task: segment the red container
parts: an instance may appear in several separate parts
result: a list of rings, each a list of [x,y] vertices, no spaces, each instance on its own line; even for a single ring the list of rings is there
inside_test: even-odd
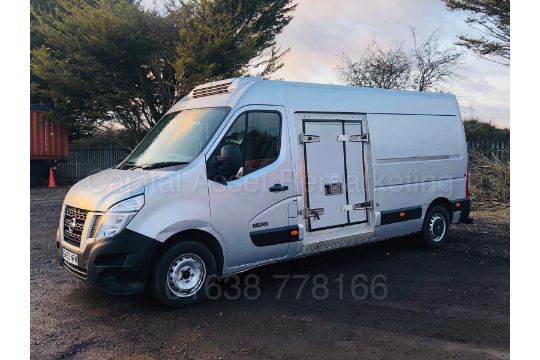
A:
[[[68,147],[68,134],[66,130],[52,121],[47,116],[46,107],[31,104],[30,121],[30,160],[68,160],[69,156]]]

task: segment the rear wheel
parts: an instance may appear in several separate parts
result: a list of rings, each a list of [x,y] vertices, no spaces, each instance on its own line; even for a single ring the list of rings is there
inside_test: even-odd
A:
[[[450,218],[448,210],[442,206],[436,205],[429,208],[424,219],[424,222],[421,234],[424,242],[427,247],[432,248],[440,247],[441,246],[448,242],[448,234],[450,223],[449,218]]]
[[[215,281],[216,275],[216,262],[210,250],[205,246],[200,243],[193,241],[183,241],[172,246],[162,253],[157,262],[152,275],[153,285],[153,293],[157,300],[164,305],[175,308],[179,308],[198,304],[206,299],[209,286]]]

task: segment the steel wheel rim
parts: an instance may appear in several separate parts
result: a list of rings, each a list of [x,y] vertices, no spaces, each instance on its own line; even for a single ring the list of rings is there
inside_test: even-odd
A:
[[[432,241],[437,242],[441,241],[444,237],[446,233],[446,229],[447,227],[445,219],[441,214],[437,213],[433,214],[433,215],[430,220],[429,229],[429,233]]]
[[[188,254],[182,254],[173,261],[169,267],[167,274],[167,284],[170,291],[177,297],[189,297],[199,291],[203,284],[206,276],[206,270],[204,262],[201,257],[195,254],[190,253]]]

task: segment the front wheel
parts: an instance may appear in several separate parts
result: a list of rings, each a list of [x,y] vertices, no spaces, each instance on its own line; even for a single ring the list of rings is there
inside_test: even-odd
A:
[[[179,308],[197,304],[205,300],[207,296],[208,289],[212,284],[216,277],[216,262],[211,252],[207,247],[200,243],[192,241],[183,241],[172,246],[161,254],[154,269],[152,277],[154,295],[159,302],[168,307]]]
[[[425,216],[421,234],[426,247],[433,248],[439,247],[447,243],[450,223],[449,219],[450,217],[447,209],[439,205],[429,208]]]

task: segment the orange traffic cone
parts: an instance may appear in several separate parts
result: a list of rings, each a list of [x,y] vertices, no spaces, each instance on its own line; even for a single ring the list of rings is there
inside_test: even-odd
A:
[[[55,188],[56,186],[52,166],[50,166],[49,182],[48,185],[49,188]]]

